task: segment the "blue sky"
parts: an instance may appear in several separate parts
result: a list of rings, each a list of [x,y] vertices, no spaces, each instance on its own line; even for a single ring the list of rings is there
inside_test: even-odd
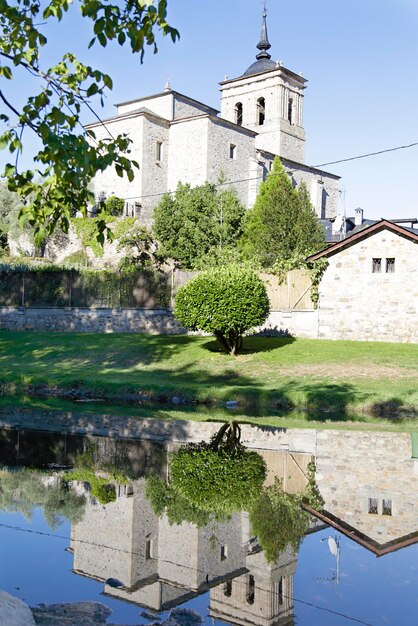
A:
[[[407,144],[418,141],[417,113],[418,3],[414,0],[356,0],[335,2],[330,0],[286,2],[282,0],[271,0],[267,2],[268,28],[272,58],[283,62],[285,66],[309,79],[305,95],[304,122],[306,133],[306,163],[314,165]],[[161,91],[169,78],[172,88],[218,108],[220,104],[218,84],[226,75],[230,78],[240,75],[253,62],[260,33],[262,3],[256,0],[168,0],[169,20],[181,33],[181,40],[173,45],[170,39],[161,39],[157,56],[148,51],[141,66],[138,57],[115,44],[103,49],[97,45],[87,52],[92,26],[79,18],[77,3],[62,24],[48,27],[50,61],[56,54],[72,50],[83,60],[111,74],[115,83],[103,110],[96,108],[103,118],[114,114],[113,103],[141,97]],[[342,176],[345,193],[345,206],[348,216],[358,205],[364,209],[367,218],[418,216],[418,207],[414,192],[418,160],[418,147],[324,168]],[[14,83],[15,102],[19,100],[28,87],[26,79]],[[84,121],[91,121],[91,115],[86,113]]]

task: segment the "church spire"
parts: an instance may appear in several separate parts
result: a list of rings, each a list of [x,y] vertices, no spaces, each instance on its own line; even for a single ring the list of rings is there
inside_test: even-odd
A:
[[[267,16],[266,4],[264,2],[264,7],[262,15],[262,24],[260,40],[256,47],[261,51],[256,55],[256,60],[266,59],[270,59],[271,55],[266,51],[271,48],[271,44],[270,44],[268,39],[266,18]]]

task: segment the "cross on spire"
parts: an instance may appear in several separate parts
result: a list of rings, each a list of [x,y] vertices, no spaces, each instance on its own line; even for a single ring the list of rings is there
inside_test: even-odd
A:
[[[266,0],[263,1],[262,23],[261,34],[259,44],[258,42],[257,47],[260,51],[256,56],[257,60],[264,59],[270,59],[271,55],[266,51],[271,48],[271,44],[269,43],[267,29],[266,16],[267,18]]]

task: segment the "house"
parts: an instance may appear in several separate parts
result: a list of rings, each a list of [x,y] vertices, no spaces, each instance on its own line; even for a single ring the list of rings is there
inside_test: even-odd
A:
[[[328,265],[320,281],[319,290],[317,337],[331,339],[349,339],[371,341],[418,342],[418,230],[383,219],[361,229],[348,237],[307,258],[310,263],[319,259],[327,259]]]
[[[168,83],[163,92],[117,104],[117,113],[114,117],[88,125],[98,139],[104,139],[110,131],[114,135],[126,133],[132,141],[130,157],[139,163],[140,169],[132,182],[117,176],[115,170],[107,170],[96,177],[94,187],[96,197],[115,195],[125,199],[125,215],[137,215],[144,224],[151,223],[154,208],[165,192],[174,192],[179,182],[196,186],[209,182],[233,187],[244,205],[251,207],[255,200],[260,182],[265,178],[276,155],[280,157],[295,186],[303,181],[307,184],[313,204],[319,217],[328,218],[337,216],[339,197],[339,176],[305,165],[305,131],[303,125],[303,102],[306,79],[272,60],[267,32],[266,12],[264,10],[260,40],[255,61],[238,77],[221,81],[221,112],[191,97],[174,91]]]

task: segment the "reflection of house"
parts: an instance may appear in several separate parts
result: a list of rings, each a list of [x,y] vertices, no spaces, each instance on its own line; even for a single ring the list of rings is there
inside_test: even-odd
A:
[[[412,457],[411,435],[404,433],[390,433],[335,431],[317,431],[316,482],[325,501],[324,510],[319,517],[353,539],[379,555],[387,553],[418,541],[418,477],[416,461]]]
[[[328,266],[323,276],[319,287],[318,334],[319,338],[418,342],[418,291],[417,284],[418,262],[418,230],[407,228],[385,220],[381,220],[322,251],[309,257],[310,262],[324,257],[328,262]]]
[[[248,207],[254,203],[259,183],[269,170],[275,155],[279,155],[295,185],[306,181],[312,202],[319,216],[328,217],[336,215],[339,196],[338,187],[339,177],[306,165],[304,161],[305,132],[303,125],[303,102],[306,79],[272,60],[268,51],[271,47],[267,37],[266,14],[264,14],[256,61],[239,77],[221,82],[221,113],[209,106],[177,92],[167,85],[164,92],[118,104],[116,116],[105,121],[91,124],[89,128],[100,138],[106,137],[109,131],[113,134],[126,133],[132,141],[130,156],[139,163],[140,168],[132,182],[117,176],[115,171],[109,170],[95,178],[96,197],[103,193],[107,196],[114,194],[125,199],[126,213],[136,215],[146,222],[151,220],[153,209],[164,192],[175,190],[179,181],[196,186],[209,181],[216,184],[222,178],[234,186],[242,202]]]

